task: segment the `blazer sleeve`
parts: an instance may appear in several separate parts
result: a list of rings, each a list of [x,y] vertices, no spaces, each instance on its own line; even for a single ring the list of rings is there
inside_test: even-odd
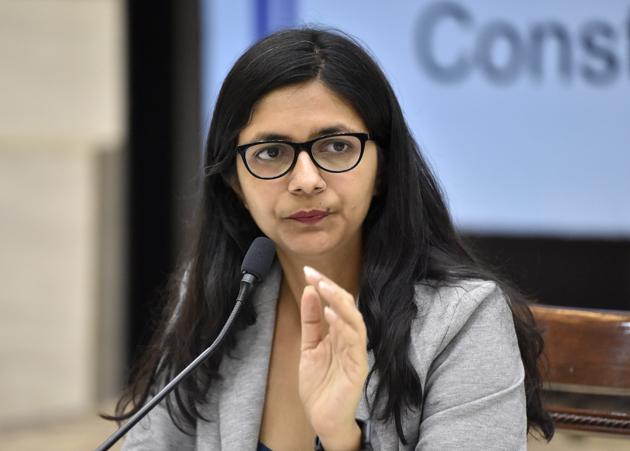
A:
[[[424,389],[424,402],[418,442],[415,449],[424,451],[454,449],[483,450],[527,450],[527,434],[526,402],[524,386],[524,370],[518,346],[511,312],[504,296],[493,282],[483,282],[461,296],[454,306],[452,316],[435,358],[429,368]]]
[[[195,436],[187,434],[178,429],[173,422],[170,417],[165,404],[166,400],[162,400],[152,411],[129,431],[125,439],[122,449],[124,451],[159,451],[176,450],[186,451],[195,449]]]

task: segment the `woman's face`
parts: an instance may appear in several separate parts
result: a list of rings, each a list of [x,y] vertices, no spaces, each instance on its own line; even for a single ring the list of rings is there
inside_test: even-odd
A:
[[[313,162],[307,152],[300,152],[294,168],[281,178],[267,180],[259,179],[250,174],[241,158],[237,157],[237,190],[244,204],[261,230],[276,243],[279,251],[303,257],[321,257],[327,255],[344,255],[343,251],[359,250],[361,241],[361,226],[367,214],[375,189],[377,169],[377,150],[374,142],[367,141],[362,159],[358,165],[350,171],[341,173],[329,173],[318,168]],[[239,145],[265,140],[271,137],[296,142],[302,142],[333,133],[354,132],[368,132],[364,121],[348,102],[338,96],[317,80],[275,90],[261,98],[255,105],[250,120],[238,137]]]

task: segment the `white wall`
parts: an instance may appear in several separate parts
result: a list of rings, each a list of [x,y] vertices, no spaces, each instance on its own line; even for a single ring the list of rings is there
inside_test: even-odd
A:
[[[91,408],[99,398],[115,392],[120,376],[122,341],[121,313],[122,285],[122,214],[121,193],[125,114],[124,90],[124,21],[122,0],[0,0],[0,224],[0,400],[0,423],[3,428],[72,414]]]

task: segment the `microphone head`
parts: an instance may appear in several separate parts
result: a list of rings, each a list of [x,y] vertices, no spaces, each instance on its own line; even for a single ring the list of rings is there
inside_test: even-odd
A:
[[[265,237],[257,237],[250,246],[243,260],[241,267],[242,273],[249,273],[255,276],[259,281],[264,279],[270,270],[275,254],[275,244],[269,239]]]

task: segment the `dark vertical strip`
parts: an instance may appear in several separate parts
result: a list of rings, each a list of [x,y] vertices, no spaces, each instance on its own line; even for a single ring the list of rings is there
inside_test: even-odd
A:
[[[255,8],[256,40],[261,39],[267,35],[269,31],[269,0],[254,0],[255,4]]]
[[[172,267],[173,256],[172,243],[172,212],[173,182],[172,178],[173,130],[173,56],[172,47],[173,33],[171,1],[157,0],[146,2],[127,0],[128,67],[128,97],[129,101],[128,124],[129,136],[128,169],[128,292],[129,345],[130,357],[134,359],[140,347],[146,343],[152,331],[151,315],[155,310],[158,289],[164,286],[165,278]]]

